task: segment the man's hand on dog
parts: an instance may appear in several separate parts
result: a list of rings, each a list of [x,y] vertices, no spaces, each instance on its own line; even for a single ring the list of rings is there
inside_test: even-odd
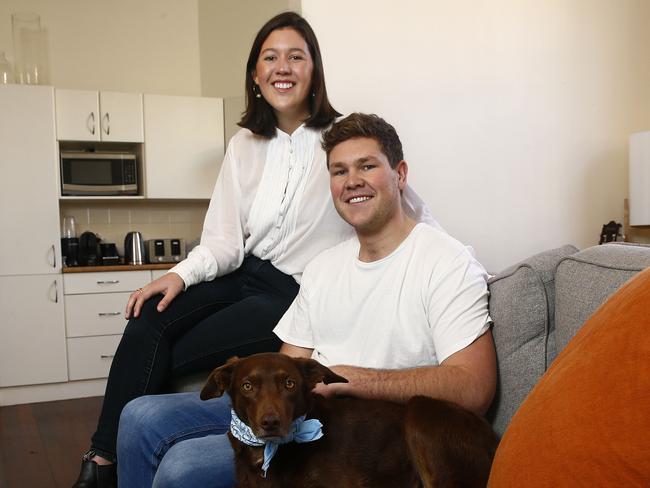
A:
[[[145,301],[154,296],[160,294],[164,295],[157,307],[158,312],[162,312],[169,304],[184,288],[184,282],[178,274],[172,272],[164,275],[132,293],[127,303],[125,313],[125,318],[129,319],[132,317],[137,318]]]
[[[311,391],[326,398],[345,395],[354,396],[353,382],[355,377],[355,372],[359,369],[352,366],[339,365],[328,368],[335,373],[342,376],[348,380],[348,383],[334,383],[328,384],[320,383]]]

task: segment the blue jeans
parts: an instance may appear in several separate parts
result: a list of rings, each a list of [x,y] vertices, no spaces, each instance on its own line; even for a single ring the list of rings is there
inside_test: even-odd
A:
[[[118,477],[120,488],[143,488],[152,486],[156,488],[181,487],[230,488],[235,483],[234,454],[226,433],[229,429],[231,404],[228,395],[202,402],[197,392],[164,395],[143,396],[129,402],[123,410],[120,419],[117,443]]]

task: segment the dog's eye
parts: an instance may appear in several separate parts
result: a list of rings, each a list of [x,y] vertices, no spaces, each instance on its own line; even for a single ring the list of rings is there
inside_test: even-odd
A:
[[[241,387],[243,389],[241,390],[247,391],[247,392],[252,390],[252,385],[251,383],[247,381],[248,382],[244,382]]]
[[[295,388],[296,384],[294,380],[290,379],[286,379],[285,382],[285,387],[289,390],[291,390]]]

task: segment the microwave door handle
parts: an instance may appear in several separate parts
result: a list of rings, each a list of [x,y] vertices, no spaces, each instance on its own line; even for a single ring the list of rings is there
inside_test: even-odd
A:
[[[104,115],[102,122],[102,128],[103,128],[106,135],[110,135],[110,115],[107,111]]]
[[[94,112],[91,112],[88,117],[87,120],[87,127],[90,133],[93,135],[95,134],[95,116]]]

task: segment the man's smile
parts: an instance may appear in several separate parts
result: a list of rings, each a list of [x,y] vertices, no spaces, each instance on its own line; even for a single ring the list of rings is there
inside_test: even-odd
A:
[[[360,203],[364,202],[373,198],[372,196],[363,195],[361,196],[355,196],[350,198],[346,200],[347,203],[354,204]]]

